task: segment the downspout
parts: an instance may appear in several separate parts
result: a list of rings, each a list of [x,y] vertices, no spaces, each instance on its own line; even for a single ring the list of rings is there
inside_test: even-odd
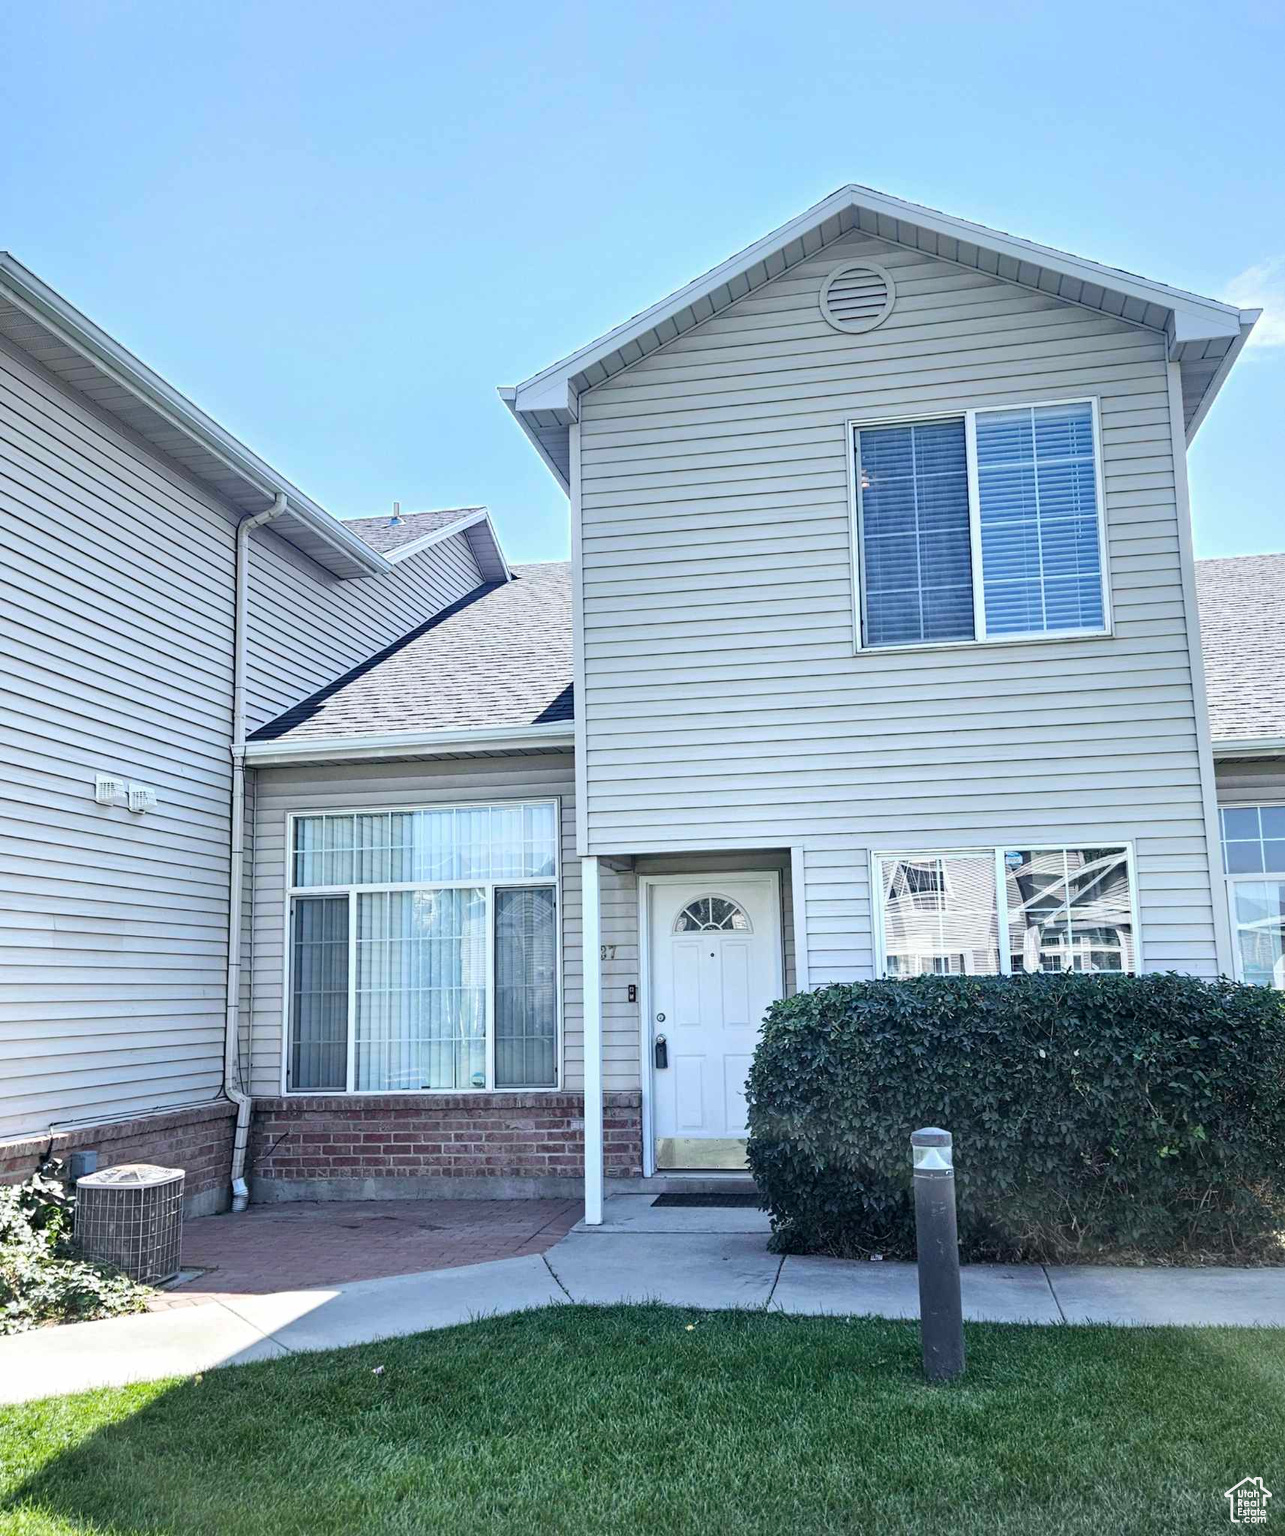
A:
[[[230,845],[229,916],[224,1071],[224,1092],[237,1108],[231,1171],[232,1211],[244,1212],[250,1200],[244,1175],[253,1100],[241,1085],[239,1067],[239,1023],[243,874],[245,831],[246,648],[248,623],[250,536],[254,530],[286,512],[288,498],[280,492],[268,510],[244,519],[237,525],[236,536],[232,727],[231,742],[232,770]]]

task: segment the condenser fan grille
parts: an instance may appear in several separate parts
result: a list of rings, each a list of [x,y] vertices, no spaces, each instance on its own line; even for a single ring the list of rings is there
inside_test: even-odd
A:
[[[129,1164],[112,1167],[77,1180],[74,1222],[74,1242],[86,1258],[115,1266],[142,1283],[154,1284],[178,1273],[181,1260],[183,1171],[142,1164]]]

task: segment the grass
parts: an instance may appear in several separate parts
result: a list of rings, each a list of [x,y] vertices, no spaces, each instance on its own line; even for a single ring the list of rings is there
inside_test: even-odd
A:
[[[370,1533],[637,1533],[808,1536],[813,1532],[1072,1533],[1205,1533],[1228,1525],[1223,1491],[1246,1475],[1261,1475],[1285,1505],[1285,1333],[1268,1330],[1052,1328],[976,1325],[968,1329],[969,1369],[964,1382],[931,1389],[920,1380],[917,1328],[895,1322],[566,1306],[373,1345],[0,1410],[0,1531],[18,1536],[163,1532],[179,1536],[366,1536]]]

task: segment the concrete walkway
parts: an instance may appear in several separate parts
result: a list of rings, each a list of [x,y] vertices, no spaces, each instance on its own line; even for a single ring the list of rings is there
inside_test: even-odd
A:
[[[546,1253],[351,1284],[221,1298],[203,1306],[45,1329],[0,1340],[0,1402],[13,1402],[171,1376],[436,1329],[490,1315],[561,1304],[657,1301],[693,1308],[742,1308],[805,1315],[868,1315],[912,1320],[919,1314],[915,1265],[772,1255],[766,1250],[767,1217],[752,1210],[653,1207],[650,1196],[617,1196],[608,1201],[603,1227],[577,1227]],[[1018,1323],[1061,1323],[1266,1325],[1285,1327],[1285,1269],[1185,1269],[976,1265],[963,1269],[964,1314],[971,1320]]]

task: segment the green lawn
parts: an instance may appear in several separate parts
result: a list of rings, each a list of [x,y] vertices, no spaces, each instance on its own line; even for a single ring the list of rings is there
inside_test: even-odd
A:
[[[99,1392],[0,1412],[0,1530],[7,1533],[134,1532],[363,1536],[373,1532],[724,1533],[900,1532],[969,1533],[1211,1532],[1229,1526],[1223,1491],[1245,1475],[1262,1475],[1281,1503],[1267,1518],[1285,1524],[1285,1331],[970,1326],[966,1382],[932,1389],[920,1381],[917,1330],[912,1324],[686,1312],[658,1307],[566,1307],[369,1346],[207,1374],[204,1379]]]

